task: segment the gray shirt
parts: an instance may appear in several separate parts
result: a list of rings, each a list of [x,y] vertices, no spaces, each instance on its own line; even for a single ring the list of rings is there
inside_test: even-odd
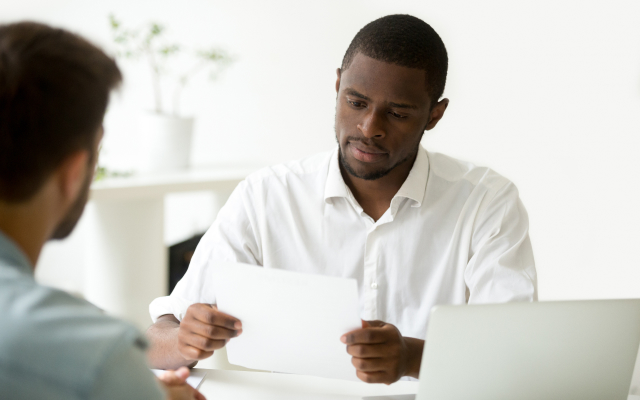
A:
[[[27,258],[10,238],[0,232],[0,399],[7,399],[161,399],[165,396],[146,365],[145,350],[147,345],[142,335],[133,327],[128,324],[105,315],[93,305],[59,290],[39,285],[34,280],[33,271]]]

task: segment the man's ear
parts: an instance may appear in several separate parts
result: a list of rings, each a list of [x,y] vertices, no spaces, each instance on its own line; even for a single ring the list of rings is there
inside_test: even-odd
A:
[[[437,103],[430,111],[430,118],[424,130],[429,130],[433,129],[436,125],[442,118],[448,106],[449,102],[448,98],[444,98]]]
[[[337,94],[339,91],[340,83],[341,73],[341,69],[339,68],[338,67],[336,71],[337,75],[336,86],[335,85],[336,91]]]
[[[86,175],[91,173],[89,162],[89,150],[81,150],[71,154],[65,159],[57,169],[55,173],[59,190],[62,197],[65,201],[72,202],[78,197],[79,193],[82,189],[86,179]]]

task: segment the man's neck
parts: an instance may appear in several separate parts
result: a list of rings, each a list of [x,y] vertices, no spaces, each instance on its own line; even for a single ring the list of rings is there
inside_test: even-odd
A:
[[[415,161],[415,156],[413,160],[408,160],[395,168],[383,177],[375,180],[367,180],[355,177],[351,175],[340,165],[340,169],[343,179],[366,214],[376,221],[383,215],[390,206],[392,200],[404,183],[408,176],[412,168]]]
[[[0,201],[0,230],[17,244],[20,249],[27,257],[34,269],[43,246],[48,239],[51,233],[51,229],[42,217],[42,212],[29,203],[23,204],[6,203]]]

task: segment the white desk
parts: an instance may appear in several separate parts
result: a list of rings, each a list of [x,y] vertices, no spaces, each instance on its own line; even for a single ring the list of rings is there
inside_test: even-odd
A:
[[[208,370],[200,389],[201,393],[206,396],[208,400],[308,400],[332,400],[359,400],[364,396],[376,396],[410,394],[416,394],[418,389],[418,382],[400,381],[388,386],[380,384],[370,384],[306,376],[271,373],[218,370]],[[629,396],[627,400],[640,400],[640,396]]]
[[[254,372],[219,370],[209,370],[200,388],[201,393],[209,400],[298,400],[317,399],[360,400],[362,396],[375,396],[405,394],[416,394],[418,387],[418,382],[400,381],[388,386],[381,384],[367,384],[363,382],[336,380],[316,377],[262,372]]]

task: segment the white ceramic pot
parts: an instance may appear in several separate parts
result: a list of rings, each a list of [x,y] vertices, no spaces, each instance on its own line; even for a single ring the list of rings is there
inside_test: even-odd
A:
[[[140,154],[138,171],[143,173],[160,172],[168,172],[188,168],[190,159],[193,125],[194,119],[154,113],[141,114],[138,123],[138,133]]]

